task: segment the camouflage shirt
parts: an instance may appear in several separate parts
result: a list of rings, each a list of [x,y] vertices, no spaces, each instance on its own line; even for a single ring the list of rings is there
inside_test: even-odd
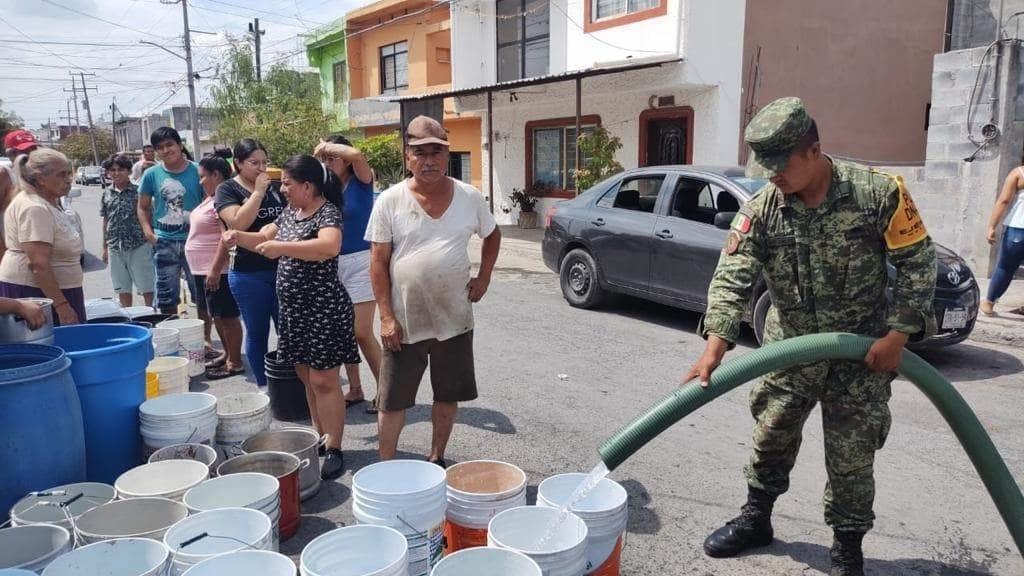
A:
[[[702,335],[714,334],[734,343],[749,306],[754,288],[763,274],[774,307],[769,311],[765,332],[767,342],[811,333],[844,332],[879,337],[891,329],[906,333],[915,341],[935,332],[932,304],[936,275],[935,249],[901,180],[860,165],[833,159],[833,180],[824,202],[817,208],[810,208],[794,195],[785,196],[772,183],[765,186],[741,209],[734,222],[709,289],[709,301]],[[891,304],[886,300],[887,259],[897,269]]]

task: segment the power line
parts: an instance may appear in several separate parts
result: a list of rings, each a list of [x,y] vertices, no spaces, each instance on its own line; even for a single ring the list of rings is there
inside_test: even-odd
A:
[[[205,1],[245,10],[272,16],[281,16],[280,12],[275,12],[259,9],[254,7],[231,3],[223,0],[203,0]],[[325,26],[329,24],[327,23],[313,20],[305,21],[302,19],[294,18],[297,22],[304,23],[304,27],[308,27],[304,22],[311,22],[320,26]]]
[[[250,15],[218,9],[214,9],[208,6],[203,6],[193,3],[192,6],[195,9],[213,14],[224,15],[248,19]],[[299,29],[307,29],[307,26],[276,20],[265,19],[266,21],[283,26]]]
[[[123,23],[119,23],[104,19],[104,18],[90,14],[62,4],[53,0],[40,0],[40,1],[76,14],[81,16],[99,21],[116,27],[119,29],[125,29],[145,35],[160,38],[170,39],[171,38],[161,36],[142,30],[128,26]]]

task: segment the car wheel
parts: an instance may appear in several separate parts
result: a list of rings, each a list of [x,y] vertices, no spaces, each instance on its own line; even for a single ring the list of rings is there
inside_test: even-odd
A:
[[[758,345],[763,344],[767,313],[771,306],[771,300],[767,289],[757,298],[751,316],[752,326]]]
[[[598,306],[604,298],[605,294],[600,285],[598,266],[590,253],[585,250],[577,248],[570,251],[563,259],[560,268],[560,284],[563,295],[569,304],[575,307],[588,309]]]

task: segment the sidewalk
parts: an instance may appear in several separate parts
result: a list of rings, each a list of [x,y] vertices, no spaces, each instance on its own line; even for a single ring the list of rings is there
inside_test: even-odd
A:
[[[541,243],[545,231],[541,228],[523,230],[513,225],[504,225],[500,227],[502,238],[501,247],[496,265],[496,270],[517,271],[530,273],[551,272],[543,263],[541,251]],[[474,265],[479,263],[481,240],[473,235],[470,242],[470,252],[471,260]]]
[[[969,338],[972,340],[1024,348],[1024,315],[1012,311],[1024,307],[1024,281],[1014,280],[1007,292],[995,306],[996,315],[990,317],[979,313],[975,327]],[[982,299],[986,296],[989,279],[977,278]]]

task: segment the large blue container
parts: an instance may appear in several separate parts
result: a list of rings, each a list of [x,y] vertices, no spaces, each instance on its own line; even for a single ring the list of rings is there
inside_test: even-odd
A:
[[[79,324],[54,329],[54,344],[64,350],[72,360],[71,370],[81,403],[86,447],[88,481],[112,484],[120,474],[139,464],[141,453],[138,408],[145,400],[145,369],[153,355],[150,331],[142,327],[126,324]]]
[[[9,509],[28,492],[47,489],[53,486],[84,481],[86,477],[86,456],[82,414],[78,396],[69,369],[71,361],[61,349],[49,345],[14,344],[0,346],[0,407],[4,408],[0,421],[0,521],[7,516]]]

